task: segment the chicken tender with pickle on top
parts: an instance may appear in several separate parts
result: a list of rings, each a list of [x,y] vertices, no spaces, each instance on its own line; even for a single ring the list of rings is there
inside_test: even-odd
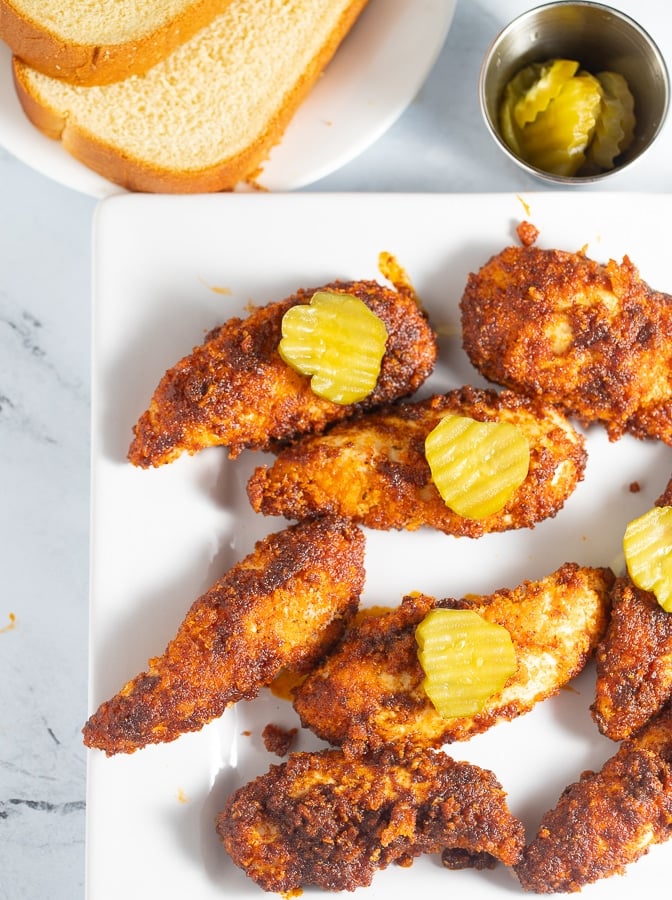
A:
[[[387,746],[412,746],[437,747],[450,742],[468,739],[502,721],[509,720],[529,711],[537,703],[554,694],[583,669],[607,625],[609,610],[609,589],[614,579],[610,569],[583,567],[568,562],[547,577],[488,595],[440,601],[422,594],[405,597],[399,607],[380,616],[364,618],[351,626],[338,646],[295,688],[294,705],[303,725],[328,742],[358,753]],[[434,708],[423,687],[424,672],[418,659],[415,630],[429,611],[437,607],[473,609],[488,621],[507,628],[516,653],[517,668],[502,690],[490,697],[482,711],[472,716],[444,718]]]
[[[419,855],[446,852],[450,863],[457,859],[449,851],[460,851],[460,866],[490,867],[500,861],[511,867],[520,857],[524,843],[523,825],[509,812],[504,791],[492,772],[468,763],[455,761],[443,753],[418,750],[401,757],[390,751],[368,757],[350,757],[335,749],[291,754],[288,759],[233,793],[217,819],[217,831],[233,862],[266,891],[289,893],[313,884],[329,891],[350,891],[370,884],[376,872],[394,863],[408,867]]]
[[[303,672],[316,663],[341,636],[348,622],[356,612],[364,582],[364,533],[349,523],[329,519],[292,526],[258,541],[252,553],[239,562],[194,603],[162,655],[149,660],[149,668],[128,682],[116,695],[102,704],[83,727],[84,743],[107,754],[130,753],[148,744],[172,741],[185,732],[199,730],[237,700],[254,698],[262,686],[268,685],[285,666]]]
[[[526,848],[522,860],[514,868],[524,889],[535,893],[578,892],[586,885],[617,874],[624,874],[626,867],[648,852],[651,846],[672,839],[672,706],[668,704],[664,710],[631,739],[624,742],[616,754],[607,760],[600,772],[584,772],[579,781],[566,787],[556,807],[544,815],[535,837]]]
[[[271,465],[256,468],[248,483],[248,495],[254,511],[301,520],[327,514],[339,515],[374,529],[416,529],[425,525],[449,534],[476,538],[486,533],[533,527],[536,523],[556,515],[583,477],[586,461],[585,440],[558,410],[508,391],[498,392],[468,386],[416,402],[402,402],[337,425],[323,435],[306,437],[281,451]],[[530,443],[530,462],[527,477],[500,511],[479,519],[460,516],[447,506],[434,483],[425,454],[425,438],[447,414],[455,414],[486,422],[506,422],[517,426]]]
[[[167,371],[154,391],[148,408],[136,423],[128,457],[134,465],[145,468],[170,463],[183,453],[193,454],[209,446],[224,446],[234,458],[246,448],[264,450],[305,433],[320,432],[329,424],[371,407],[412,394],[433,371],[437,353],[436,337],[411,288],[402,282],[393,289],[373,281],[335,282],[313,290],[302,289],[286,299],[256,309],[245,318],[233,318],[208,333],[203,343]],[[311,388],[310,378],[298,372],[283,360],[277,350],[282,336],[282,320],[286,311],[299,304],[308,304],[315,291],[341,293],[359,298],[385,324],[388,336],[376,386],[367,398],[356,403],[342,405],[320,397]]]
[[[672,614],[662,609],[653,593],[637,588],[627,575],[617,579],[612,592],[612,612],[607,630],[596,651],[596,693],[591,712],[600,732],[611,739],[619,741],[629,737],[643,727],[650,718],[658,713],[672,697]]]
[[[584,423],[601,422],[613,441],[627,432],[639,438],[656,438],[672,445],[672,297],[647,286],[627,256],[620,264],[612,260],[603,265],[588,258],[584,253],[511,246],[491,258],[478,272],[470,274],[460,303],[464,348],[474,366],[489,380],[555,404]]]

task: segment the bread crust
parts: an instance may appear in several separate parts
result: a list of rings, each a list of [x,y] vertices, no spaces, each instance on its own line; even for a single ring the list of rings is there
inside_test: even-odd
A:
[[[198,171],[180,172],[160,168],[138,157],[130,157],[117,148],[105,142],[36,97],[22,77],[22,65],[14,58],[14,82],[20,104],[33,125],[46,136],[59,141],[67,152],[94,172],[130,191],[153,193],[206,193],[231,190],[244,179],[249,171],[264,154],[265,149],[258,140],[249,145],[244,152],[221,161],[217,166]]]
[[[26,16],[9,0],[0,0],[0,37],[9,47],[13,54],[41,73],[82,86],[101,85],[119,81],[133,74],[142,74],[210,23],[225,7],[229,0],[194,0],[189,7],[160,27],[139,36],[134,40],[116,44],[83,44],[72,42],[56,34],[46,26]]]
[[[256,187],[255,181],[272,149],[281,139],[293,116],[316,82],[369,0],[353,0],[344,11],[328,39],[297,79],[280,106],[269,119],[264,130],[251,138],[245,149],[210,166],[195,170],[177,170],[161,167],[102,140],[73,119],[48,105],[33,89],[28,80],[26,64],[15,56],[13,60],[14,84],[19,101],[27,117],[46,136],[60,141],[67,151],[86,166],[112,182],[132,191],[154,193],[205,193],[231,191],[239,184],[246,181]]]

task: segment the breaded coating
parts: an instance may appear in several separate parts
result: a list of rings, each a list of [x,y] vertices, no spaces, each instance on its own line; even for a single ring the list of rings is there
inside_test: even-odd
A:
[[[612,610],[610,624],[596,651],[596,696],[590,711],[601,733],[614,740],[623,740],[642,728],[648,720],[659,712],[672,696],[672,615],[660,606],[654,594],[636,587],[627,575],[617,579],[612,592]]]
[[[627,866],[648,852],[649,847],[672,838],[672,707],[668,708],[633,739],[625,742],[597,773],[585,771],[579,781],[565,789],[556,807],[544,815],[537,833],[515,870],[525,890],[537,893],[576,892],[586,885],[615,874],[623,874]]]
[[[609,606],[608,593],[614,576],[610,570],[567,563],[540,581],[527,581],[512,590],[504,589],[487,596],[470,596],[466,599],[437,601],[423,594],[405,597],[399,607],[378,617],[365,618],[350,626],[339,646],[295,689],[294,706],[303,724],[324,740],[353,752],[375,751],[387,745],[437,747],[452,741],[465,740],[505,720],[509,720],[529,711],[535,704],[552,695],[582,670],[607,626]],[[517,670],[502,690],[491,697],[483,710],[472,717],[444,718],[435,709],[422,687],[424,673],[418,660],[415,630],[426,614],[434,607],[475,609],[485,619],[508,628],[516,652]]]
[[[477,273],[470,274],[461,302],[463,346],[474,366],[489,380],[557,405],[584,423],[601,422],[613,441],[627,432],[639,438],[656,438],[672,445],[672,298],[647,286],[627,256],[620,264],[612,260],[603,266],[580,253],[511,246],[489,260]]]
[[[217,820],[217,831],[234,863],[266,891],[293,892],[313,884],[330,891],[349,890],[369,885],[376,872],[394,863],[408,867],[420,854],[439,853],[444,848],[462,850],[464,865],[471,865],[471,856],[492,866],[497,859],[510,866],[519,859],[525,841],[522,823],[509,812],[504,792],[492,772],[465,762],[457,762],[442,753],[419,751],[401,757],[391,752],[363,758],[349,757],[336,749],[318,752],[291,754],[285,763],[272,766],[268,772],[233,793]]]
[[[268,685],[284,666],[304,672],[323,656],[340,637],[357,608],[364,581],[364,536],[360,530],[348,523],[326,520],[295,526],[270,535],[257,543],[253,552],[237,564],[193,604],[163,655],[149,660],[149,669],[135,677],[91,716],[83,730],[85,744],[105,751],[107,755],[132,752],[148,744],[172,741],[184,732],[197,731],[236,701],[255,697],[262,686]]]
[[[272,465],[257,468],[248,482],[248,495],[254,510],[270,515],[282,515],[290,519],[304,519],[326,514],[335,514],[376,529],[416,529],[425,525],[452,535],[476,538],[486,533],[531,527],[558,512],[583,476],[586,462],[585,440],[559,411],[508,391],[499,393],[467,386],[420,401],[399,403],[333,427],[325,435],[307,437],[280,452]],[[463,518],[447,507],[433,482],[423,446],[429,432],[449,413],[467,416],[480,421],[505,421],[518,426],[530,443],[530,464],[527,478],[499,512],[478,520]]]
[[[656,753],[672,766],[672,698],[661,711],[647,722],[645,726],[641,729],[623,745]]]
[[[395,290],[371,281],[335,282],[313,290],[302,289],[284,300],[255,309],[247,318],[233,318],[208,333],[203,343],[167,371],[156,388],[148,408],[136,423],[128,457],[133,464],[144,468],[169,463],[185,452],[191,454],[210,446],[226,446],[232,459],[246,448],[264,450],[304,433],[321,431],[332,422],[414,392],[433,370],[437,353],[436,338],[412,290],[403,284]],[[283,315],[292,306],[309,303],[316,289],[357,296],[385,323],[389,335],[376,388],[364,401],[343,406],[318,396],[311,390],[310,379],[286,364],[278,353]]]
[[[656,501],[655,505],[663,507],[666,506],[672,506],[672,477],[666,486],[664,491],[661,495]]]

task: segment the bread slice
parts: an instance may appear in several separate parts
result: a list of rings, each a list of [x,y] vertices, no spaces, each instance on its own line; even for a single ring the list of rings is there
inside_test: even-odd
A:
[[[224,9],[230,0],[100,0],[96,2],[84,0],[0,0],[0,37],[16,56],[43,73],[79,84],[104,84],[144,72],[190,38]]]
[[[103,176],[131,190],[171,193],[211,192],[233,189],[240,181],[253,179],[272,148],[280,139],[291,118],[368,0],[233,0],[212,23],[146,73],[104,86],[75,86],[43,74],[14,58],[14,74],[18,97],[29,119],[45,134],[60,141],[73,156]]]

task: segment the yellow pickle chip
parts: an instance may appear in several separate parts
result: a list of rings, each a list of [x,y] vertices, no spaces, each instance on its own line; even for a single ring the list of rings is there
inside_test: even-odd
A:
[[[443,717],[450,718],[475,715],[483,709],[490,697],[499,692],[516,670],[517,665],[515,649],[509,633],[503,626],[488,621],[473,610],[435,608],[428,613],[416,629],[419,662],[425,674],[423,687],[432,704]]]
[[[589,148],[588,159],[598,169],[607,170],[613,168],[616,158],[630,146],[634,137],[635,120],[634,109],[634,100],[625,78],[616,72],[607,71],[596,74],[603,91],[601,110],[597,120],[594,134]]]
[[[309,304],[301,304],[291,307],[285,314],[282,321],[282,337],[278,349],[283,360],[294,369],[305,375],[311,376],[311,388],[318,395],[339,404],[349,404],[363,400],[374,390],[379,376],[388,336],[384,322],[358,297],[334,292],[318,291],[312,297]]]
[[[579,66],[578,61],[562,59],[555,59],[539,66],[530,66],[535,75],[528,88],[517,101],[514,108],[514,114],[517,124],[522,128],[528,123],[533,122],[561,92],[566,82],[573,77]]]
[[[672,612],[672,507],[654,507],[638,518],[629,523],[625,532],[623,543],[627,570],[634,584],[641,589],[654,593],[660,606],[668,612]]]
[[[556,174],[570,176],[575,175],[585,160],[585,155],[593,135],[601,105],[602,94],[599,83],[593,75],[583,72],[567,81],[549,106],[525,127],[523,139],[523,151],[526,159],[537,168]]]
[[[529,470],[530,456],[529,442],[526,437],[515,425],[505,422],[480,422],[465,416],[447,414],[427,436],[425,443],[425,455],[430,468],[432,479],[446,505],[461,517],[476,519],[484,518],[501,510],[526,478]]]

